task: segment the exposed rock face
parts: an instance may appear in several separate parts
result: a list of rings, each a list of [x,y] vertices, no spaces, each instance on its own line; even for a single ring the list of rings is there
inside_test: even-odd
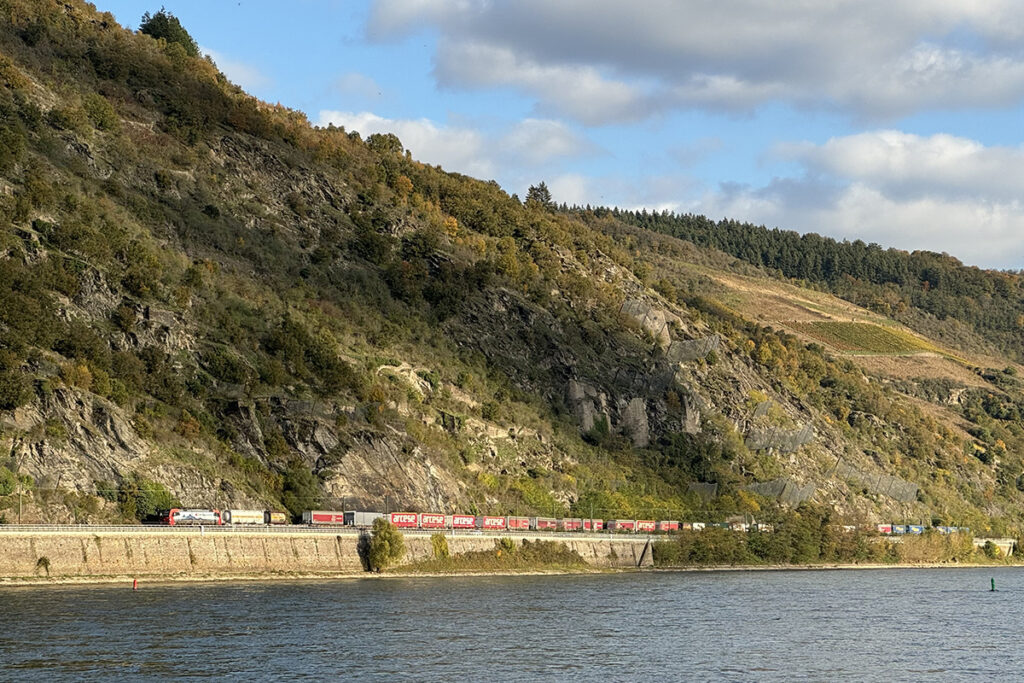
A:
[[[717,334],[699,339],[672,341],[666,351],[666,356],[671,362],[680,363],[706,358],[711,351],[718,351],[720,340]]]
[[[140,437],[123,411],[112,403],[75,389],[60,387],[39,402],[27,405],[11,414],[5,425],[26,436],[12,443],[11,455],[23,471],[39,480],[45,478],[52,485],[88,491],[94,490],[94,483],[99,480],[118,480],[121,472],[133,470],[150,452],[150,445]]]
[[[612,423],[608,407],[607,396],[593,387],[574,379],[568,382],[568,399],[570,407],[583,433],[591,432],[599,419],[604,419],[606,425],[610,428]]]
[[[624,302],[621,308],[621,312],[625,313],[635,320],[654,337],[659,347],[667,350],[672,341],[669,327],[670,323],[682,324],[681,319],[677,316],[638,299],[631,299]]]
[[[645,448],[649,445],[650,439],[646,401],[642,398],[637,397],[629,400],[621,411],[623,429],[629,436],[634,446],[638,448]]]

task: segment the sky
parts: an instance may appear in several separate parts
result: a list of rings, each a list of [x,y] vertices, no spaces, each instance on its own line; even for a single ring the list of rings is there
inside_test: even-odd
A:
[[[1011,0],[790,0],[772,3],[761,0],[557,0],[161,0],[231,80],[261,99],[303,111],[314,125],[334,124],[364,134],[394,132],[418,160],[497,183],[523,198],[529,186],[545,181],[558,203],[695,213],[894,247],[946,252],[973,266],[1024,270],[1024,12]],[[137,29],[141,15],[160,6],[136,0],[99,0],[98,9],[112,12],[122,25]]]

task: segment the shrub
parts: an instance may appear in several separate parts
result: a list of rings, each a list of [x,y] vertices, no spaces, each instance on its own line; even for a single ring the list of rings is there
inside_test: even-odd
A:
[[[381,572],[404,556],[405,550],[403,534],[391,522],[384,518],[379,518],[374,521],[368,549],[368,562],[371,571]]]
[[[441,533],[436,533],[431,535],[431,543],[434,559],[446,559],[450,557],[450,552],[446,536]]]

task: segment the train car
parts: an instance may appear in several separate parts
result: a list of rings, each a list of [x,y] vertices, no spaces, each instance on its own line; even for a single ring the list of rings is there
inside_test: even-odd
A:
[[[760,523],[754,523],[751,528],[755,531],[762,533],[774,533],[774,528],[772,524]]]
[[[907,533],[912,534],[919,535],[924,533],[924,525],[907,525]]]
[[[878,524],[876,528],[877,528],[878,533],[887,535],[892,534],[893,530],[893,524]]]
[[[703,531],[706,527],[706,523],[700,522],[693,522],[691,525],[692,530],[697,531]]]
[[[421,513],[419,516],[419,527],[422,529],[444,529],[447,525],[447,519],[445,515],[437,513]]]
[[[283,525],[288,524],[288,519],[286,513],[277,511],[264,511],[264,523],[270,525]]]
[[[565,518],[558,520],[558,530],[563,531],[580,531],[583,527],[583,520],[579,518]]]
[[[680,527],[680,523],[678,521],[668,520],[658,521],[656,526],[656,530],[660,532],[671,532],[678,531]]]
[[[409,529],[414,529],[419,527],[419,516],[417,513],[409,512],[396,512],[394,513],[390,513],[390,521],[395,527]]]
[[[623,532],[633,532],[636,528],[636,524],[635,520],[608,520],[605,525],[605,527],[608,531]]]
[[[345,511],[343,514],[344,524],[348,526],[361,527],[371,527],[376,519],[385,517],[384,513],[361,511]]]
[[[506,517],[488,516],[476,516],[476,528],[480,529],[494,531],[506,529]]]
[[[749,524],[740,522],[733,522],[728,525],[731,530],[741,532],[747,532],[749,529]]]
[[[691,522],[682,522],[681,525],[681,530],[687,530],[685,531],[693,530],[693,523]]]
[[[460,514],[453,514],[448,522],[449,526],[454,529],[476,529],[476,517],[472,515]]]
[[[167,514],[163,519],[169,525],[221,525],[222,523],[219,509],[170,509]]]
[[[262,510],[223,510],[221,513],[221,523],[235,525],[261,525],[265,523],[266,513]]]
[[[509,516],[507,519],[507,528],[510,530],[528,530],[530,527],[530,520],[526,517],[519,517]]]
[[[892,525],[892,535],[905,535],[907,532],[907,525]]]
[[[636,520],[635,525],[635,530],[639,533],[648,533],[656,531],[656,522],[652,520]]]
[[[599,531],[603,530],[604,524],[603,520],[599,519],[583,519],[583,531]]]
[[[342,511],[310,511],[308,510],[303,512],[302,519],[302,523],[310,525],[344,525],[346,522],[346,513]]]
[[[534,530],[547,531],[556,530],[558,527],[558,520],[551,518],[533,517],[535,518],[530,518],[530,528]]]

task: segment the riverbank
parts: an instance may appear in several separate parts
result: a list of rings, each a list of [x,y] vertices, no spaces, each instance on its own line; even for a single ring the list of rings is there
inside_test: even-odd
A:
[[[401,567],[381,573],[363,571],[355,572],[277,572],[222,574],[189,574],[140,577],[136,575],[33,577],[0,577],[0,588],[95,585],[100,586],[124,585],[127,589],[137,584],[138,590],[143,590],[148,586],[192,584],[268,582],[321,582],[434,578],[453,578],[516,576],[560,576],[591,575],[699,573],[852,571],[860,570],[991,569],[1022,567],[1020,563],[967,563],[837,564],[832,563],[797,565],[722,565],[646,568],[599,568],[585,565],[570,567],[529,568],[510,570],[474,570],[428,571]]]

